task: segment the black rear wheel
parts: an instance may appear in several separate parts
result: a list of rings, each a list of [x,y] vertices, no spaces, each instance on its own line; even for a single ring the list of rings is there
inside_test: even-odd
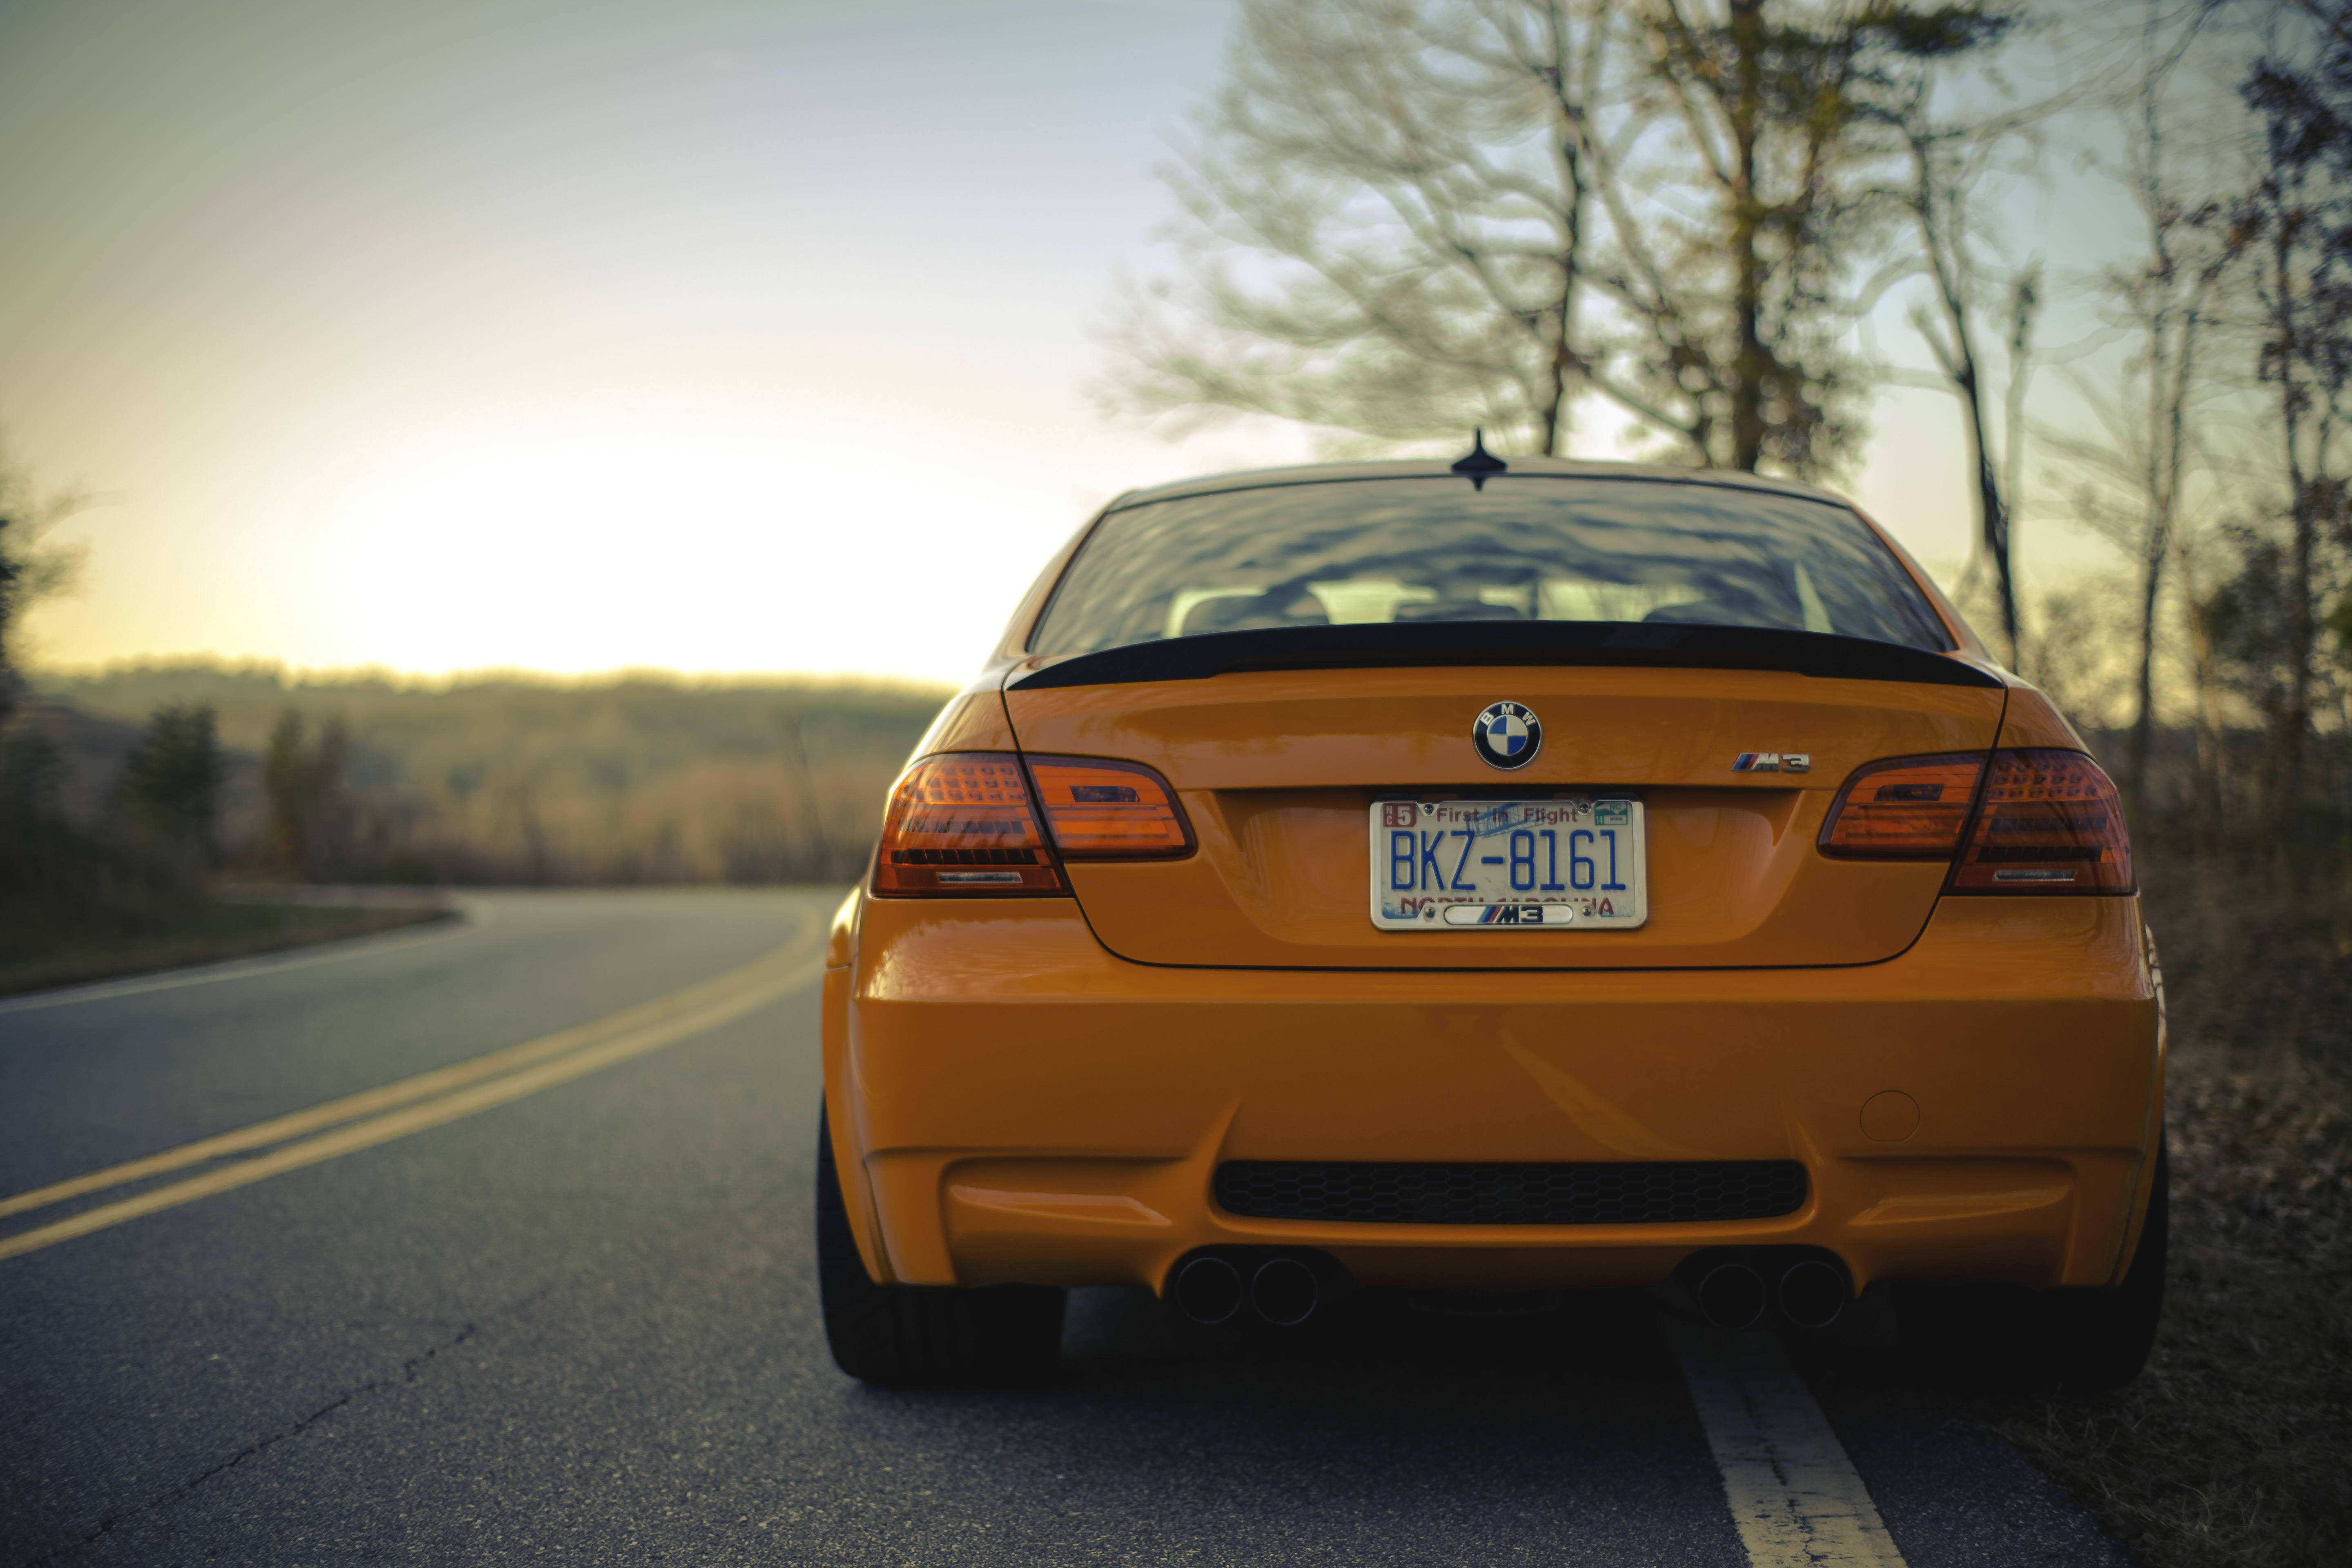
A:
[[[1898,1327],[1906,1349],[1921,1370],[1939,1379],[1987,1380],[2013,1386],[2085,1393],[2116,1390],[2132,1382],[2146,1366],[2160,1321],[2168,1247],[2168,1153],[2160,1143],[2147,1211],[2137,1249],[2122,1281],[2116,1286],[2027,1290],[1998,1287],[1908,1286],[1897,1293]]]
[[[840,1370],[863,1381],[893,1385],[1023,1382],[1043,1378],[1056,1363],[1066,1291],[1056,1288],[1015,1285],[970,1289],[878,1285],[870,1278],[857,1251],[836,1169],[826,1115],[821,1108],[815,1187],[816,1227],[820,1298],[829,1348]]]

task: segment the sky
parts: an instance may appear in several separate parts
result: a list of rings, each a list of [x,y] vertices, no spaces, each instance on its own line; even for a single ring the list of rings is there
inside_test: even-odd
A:
[[[1035,571],[1097,506],[1123,489],[1186,475],[1309,459],[1307,433],[1271,423],[1222,426],[1177,442],[1101,417],[1090,397],[1117,278],[1152,271],[1173,201],[1152,175],[1223,57],[1229,0],[762,1],[404,0],[400,4],[5,0],[0,26],[0,453],[45,489],[83,488],[98,501],[57,535],[88,551],[79,587],[28,619],[31,657],[59,668],[201,655],[436,676],[486,668],[851,673],[960,682],[980,663]],[[1851,493],[1939,571],[1965,558],[1970,521],[1958,421],[1948,396],[1899,389],[1884,397]],[[2092,183],[2066,174],[2011,199],[2019,246],[2088,257],[2126,212]],[[2049,571],[2089,561],[2081,539],[2035,540]],[[1620,457],[1615,421],[1591,417],[1581,455]]]

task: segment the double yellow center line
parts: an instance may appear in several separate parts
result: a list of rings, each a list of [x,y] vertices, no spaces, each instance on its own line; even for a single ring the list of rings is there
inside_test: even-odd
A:
[[[821,970],[823,931],[818,927],[760,960],[682,990],[608,1016],[363,1092],[0,1200],[0,1218],[37,1212],[72,1200],[220,1161],[232,1162],[0,1239],[2,1260],[475,1114],[703,1033],[807,984]]]

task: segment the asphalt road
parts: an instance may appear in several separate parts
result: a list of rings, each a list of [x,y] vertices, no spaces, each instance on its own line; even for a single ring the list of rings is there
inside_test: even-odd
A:
[[[882,1392],[843,1378],[826,1358],[815,1310],[808,1194],[820,1083],[813,964],[798,961],[772,999],[666,1044],[640,1029],[604,1064],[482,1109],[0,1260],[0,1563],[1453,1563],[1744,1564],[1751,1562],[1683,1371],[1644,1300],[1603,1296],[1548,1312],[1467,1317],[1379,1300],[1290,1338],[1200,1337],[1136,1291],[1077,1292],[1055,1384],[1027,1391]],[[597,1021],[814,938],[836,895],[793,890],[485,894],[467,927],[382,939],[187,983],[0,1005],[0,1194],[19,1194]],[[1935,1398],[1835,1356],[1806,1360],[1811,1388],[1908,1564],[2114,1564],[2130,1560],[2015,1452]],[[236,1155],[0,1220],[0,1242],[111,1201],[236,1166]]]

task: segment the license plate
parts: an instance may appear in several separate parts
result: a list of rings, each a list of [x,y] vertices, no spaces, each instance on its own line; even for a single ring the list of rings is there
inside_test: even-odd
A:
[[[1645,830],[1643,803],[1639,799],[1601,797],[1528,800],[1375,801],[1370,807],[1370,914],[1378,929],[1433,931],[1629,930],[1646,921]]]

